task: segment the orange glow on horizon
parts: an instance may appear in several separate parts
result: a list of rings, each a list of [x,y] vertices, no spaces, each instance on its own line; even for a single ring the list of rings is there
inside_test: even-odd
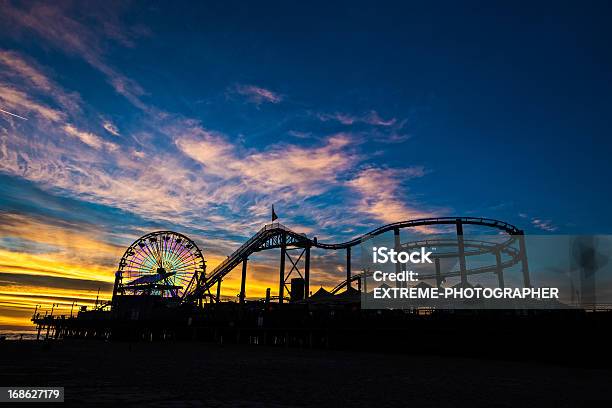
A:
[[[37,304],[42,312],[47,311],[55,304],[54,313],[68,315],[74,301],[80,306],[93,306],[97,295],[99,302],[110,301],[116,266],[126,247],[95,240],[91,236],[104,236],[103,231],[93,231],[90,227],[60,226],[37,219],[15,214],[3,214],[3,223],[0,227],[0,236],[19,240],[24,243],[23,249],[17,245],[12,249],[0,248],[0,330],[13,328],[32,329],[30,318]],[[266,289],[270,287],[273,296],[278,294],[278,270],[264,261],[255,259],[248,262],[246,299],[259,299],[265,297]],[[224,298],[237,300],[240,289],[240,264],[222,281],[221,294]],[[205,256],[209,273],[230,254],[218,254],[207,252]],[[311,277],[320,274],[324,279],[326,274],[315,268],[311,268]],[[77,305],[72,312],[77,313]]]

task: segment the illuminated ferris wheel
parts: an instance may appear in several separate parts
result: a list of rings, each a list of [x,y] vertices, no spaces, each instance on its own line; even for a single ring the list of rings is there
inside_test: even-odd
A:
[[[189,293],[195,289],[199,280],[204,278],[205,270],[205,261],[200,250],[194,242],[184,235],[170,231],[156,231],[143,236],[130,245],[120,260],[116,277],[114,293],[125,295],[154,295],[181,300]]]

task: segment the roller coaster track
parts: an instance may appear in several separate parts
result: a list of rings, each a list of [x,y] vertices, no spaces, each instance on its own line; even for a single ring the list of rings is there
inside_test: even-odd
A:
[[[523,232],[513,225],[502,221],[487,218],[465,217],[440,217],[438,218],[431,218],[403,221],[384,225],[366,234],[343,243],[332,244],[318,243],[315,246],[326,249],[341,249],[358,245],[364,241],[375,236],[397,229],[411,228],[424,226],[441,225],[456,225],[459,221],[464,225],[473,225],[489,227],[498,229],[512,235],[519,235]]]
[[[384,225],[354,239],[340,243],[322,243],[294,231],[279,223],[269,224],[265,226],[248,240],[216,267],[206,276],[202,280],[195,290],[187,296],[187,300],[198,298],[204,296],[206,292],[210,293],[210,289],[219,282],[248,256],[256,252],[268,249],[284,247],[302,248],[307,247],[315,247],[330,250],[346,249],[358,245],[371,238],[386,232],[407,228],[437,225],[473,225],[494,228],[511,235],[523,235],[522,231],[515,226],[505,222],[493,219],[472,217],[438,217],[403,221]]]
[[[464,242],[466,249],[464,253],[466,257],[494,253],[494,251],[498,251],[510,257],[498,265],[489,265],[467,269],[465,274],[469,276],[486,273],[497,272],[498,268],[506,269],[512,267],[520,262],[520,251],[511,245],[516,241],[516,236],[512,236],[504,242],[498,243],[494,243],[477,240],[465,240]],[[424,247],[428,248],[437,247],[457,247],[457,241],[449,239],[434,239],[428,240],[414,241],[402,244],[400,248],[408,250]],[[457,252],[453,251],[446,252],[437,252],[432,254],[431,258],[457,258]],[[351,276],[348,282],[355,282],[372,275],[372,271],[366,271]],[[347,280],[343,280],[329,292],[334,295],[347,286]],[[458,270],[454,271],[449,271],[442,274],[443,278],[460,276],[461,272]],[[437,279],[435,274],[420,275],[419,280],[423,281]]]
[[[279,223],[274,223],[265,226],[242,245],[216,267],[210,273],[193,293],[186,298],[191,298],[201,296],[221,280],[248,256],[254,253],[262,250],[280,247],[282,245],[297,247],[307,245],[311,242],[305,235],[295,232]]]

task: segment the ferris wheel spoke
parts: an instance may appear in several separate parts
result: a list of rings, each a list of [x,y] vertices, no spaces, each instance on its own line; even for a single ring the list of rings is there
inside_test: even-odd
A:
[[[168,249],[166,259],[166,261],[170,268],[176,263],[178,248],[176,247],[175,240],[170,240],[170,242],[167,247]]]
[[[177,238],[173,239],[170,239],[168,245],[168,256],[167,258],[168,262],[173,263],[177,255],[178,250],[176,240]]]
[[[139,263],[143,264],[149,262],[150,262],[150,256],[146,253],[142,251],[139,251],[133,255],[128,261],[129,262]]]
[[[174,264],[173,267],[175,269],[191,268],[192,267],[195,269],[197,267],[197,263],[196,262],[195,263],[193,258],[186,258]]]
[[[182,263],[187,259],[191,259],[195,258],[195,256],[191,251],[191,249],[187,248],[185,248],[186,251],[181,254],[178,259]]]
[[[151,270],[151,267],[144,262],[140,263],[136,262],[132,262],[130,266],[135,267],[136,267],[141,270]]]
[[[145,251],[151,259],[155,261],[155,264],[158,264],[158,256],[151,242],[149,241],[145,241],[144,244],[143,251]]]
[[[131,263],[132,264],[137,265],[141,265],[146,267],[149,268],[154,265],[154,260],[152,264],[152,260],[150,256],[143,252],[142,257],[138,256],[141,254],[135,254],[134,257],[136,259],[131,259],[127,261]]]
[[[185,259],[192,257],[196,257],[192,251],[193,247],[191,248],[186,247],[188,246],[182,245],[181,245],[180,249],[181,250],[176,252],[176,254],[175,259],[180,262],[182,263]]]
[[[196,272],[196,268],[183,268],[179,269],[172,269],[175,275],[179,276],[186,273],[190,271],[194,271],[194,273]]]
[[[135,263],[135,266],[145,270],[155,270],[156,266],[155,262],[153,262],[149,259],[139,263]]]
[[[179,261],[179,262],[190,252],[188,248],[187,248],[183,245],[181,245],[175,252],[173,256],[173,261]]]
[[[188,266],[188,263],[183,261],[175,261],[177,262],[172,263],[170,267],[171,270],[176,271],[183,269]]]
[[[150,269],[155,263],[154,261],[149,254],[141,250],[132,257],[134,258],[128,261],[135,265],[139,265]]]
[[[154,256],[149,250],[147,246],[146,242],[140,242],[138,245],[139,249],[137,253],[139,257],[143,260],[143,264],[146,261],[150,261],[155,259]]]
[[[181,247],[179,253],[178,251],[177,256],[179,259],[189,255],[193,256],[197,256],[192,251],[195,247],[196,251],[194,252],[199,253],[199,249],[198,249],[193,242],[189,242],[186,246],[181,243]]]
[[[159,265],[159,256],[154,246],[154,245],[151,244],[151,241],[147,242],[149,243],[145,242],[145,246],[146,250],[150,255],[151,258],[155,260],[156,265]]]
[[[157,258],[159,267],[163,267],[162,260],[162,258],[160,246],[160,240],[157,236],[153,242],[153,243],[152,247],[157,255]]]
[[[138,253],[134,253],[130,258],[126,260],[126,262],[135,263],[142,263],[146,262],[147,258],[143,253],[139,251]]]
[[[167,269],[168,264],[168,260],[169,254],[167,250],[167,241],[168,235],[165,235],[160,237],[160,241],[159,248],[160,248],[161,260],[162,268]]]
[[[194,261],[190,259],[186,259],[179,262],[178,262],[173,265],[173,269],[181,269],[187,267],[195,267]]]
[[[171,257],[172,262],[173,262],[180,258],[181,255],[183,251],[184,246],[180,243],[179,244],[178,239],[174,239],[176,240],[173,240],[171,249],[172,255],[172,259]],[[181,241],[182,243],[182,238]]]
[[[191,258],[183,258],[185,259],[180,259],[178,262],[173,265],[173,269],[180,269],[186,267],[188,267],[193,264],[192,263]]]
[[[160,259],[161,267],[165,269],[167,268],[167,257],[168,255],[166,249],[166,245],[165,236],[161,236],[158,245],[160,253]]]

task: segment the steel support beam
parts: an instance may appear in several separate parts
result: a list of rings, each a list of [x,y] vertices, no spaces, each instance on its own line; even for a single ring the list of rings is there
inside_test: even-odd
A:
[[[221,285],[222,279],[218,279],[217,283],[216,294],[216,303],[218,303],[220,302],[221,290]]]
[[[501,252],[498,248],[496,251],[495,249],[496,263],[496,273],[498,277],[498,287],[502,289],[505,287],[504,278],[503,273],[504,273],[502,265]]]
[[[305,249],[304,273],[305,287],[305,299],[307,299],[310,295],[309,285],[310,273],[310,245],[307,245]]]
[[[204,270],[199,275],[196,280],[196,286],[195,293],[200,294],[200,288],[201,284],[205,279],[205,267]],[[203,296],[199,295],[197,299],[197,303],[198,307],[202,308],[203,306]]]
[[[460,273],[462,287],[468,283],[467,279],[466,266],[465,249],[463,231],[463,226],[462,222],[459,217],[456,221],[456,226],[458,245],[458,255],[459,257]]]
[[[239,297],[240,301],[240,304],[244,304],[245,298],[246,278],[247,268],[247,264],[248,258],[244,257],[242,263],[242,268],[241,285],[241,289]]]
[[[279,304],[283,303],[284,292],[285,280],[285,268],[286,246],[286,239],[285,234],[282,234],[281,239],[281,243],[280,247],[281,251],[280,257],[279,278]]]
[[[117,294],[118,294],[118,290],[120,286],[121,280],[121,274],[118,270],[115,274],[115,277],[113,291],[112,298],[114,301]]]
[[[351,287],[351,248],[350,246],[346,248],[346,288],[348,291]]]
[[[401,251],[400,232],[399,228],[395,228],[394,231],[394,245],[396,253]],[[395,265],[395,271],[398,275],[401,271],[401,265],[398,261]],[[404,283],[398,280],[397,282],[396,280],[396,287],[400,287],[400,288],[404,286]]]
[[[524,283],[524,287],[527,288],[531,287],[529,270],[526,249],[524,232],[522,230],[518,237],[519,242],[519,246],[521,255],[522,271]]]
[[[435,271],[436,281],[437,288],[440,288],[442,283],[442,279],[440,265],[440,258],[434,258],[435,267]]]

